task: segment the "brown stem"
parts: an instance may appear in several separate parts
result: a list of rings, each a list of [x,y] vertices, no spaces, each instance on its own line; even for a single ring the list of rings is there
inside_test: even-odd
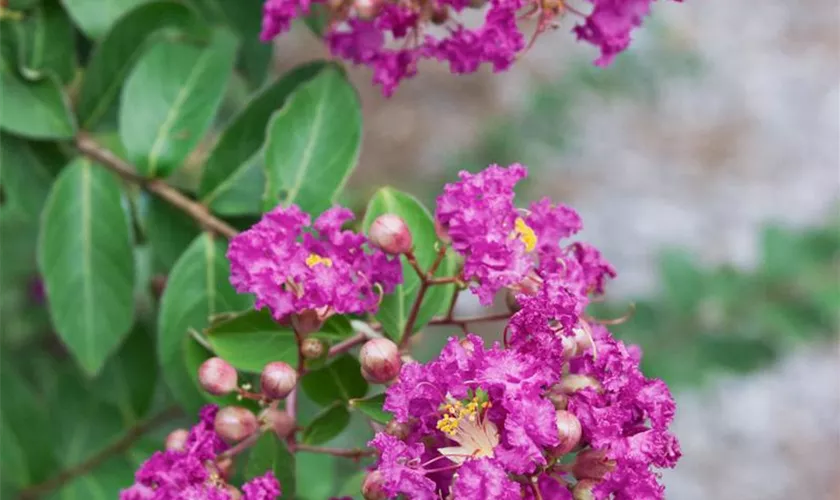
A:
[[[254,445],[260,438],[264,430],[260,429],[244,439],[232,447],[223,452],[217,456],[216,461],[218,463],[225,459],[234,457]]]
[[[151,430],[183,414],[178,407],[170,407],[158,414],[130,428],[121,439],[101,451],[89,459],[79,464],[69,468],[41,483],[28,487],[21,492],[19,497],[21,500],[28,499],[34,499],[44,494],[60,487],[77,477],[87,474],[112,457],[128,450],[135,441]]]
[[[402,338],[399,344],[400,349],[405,348],[409,341],[421,306],[426,293],[429,287],[433,284],[434,274],[445,256],[446,251],[446,247],[441,247],[439,250],[435,260],[430,267],[428,271],[424,273],[417,264],[416,258],[412,252],[407,252],[406,257],[418,273],[421,280],[417,296],[410,311],[408,319],[406,323]]]
[[[237,230],[211,214],[205,206],[184,196],[181,192],[159,179],[147,179],[138,174],[134,168],[106,148],[99,144],[85,133],[81,133],[77,136],[76,145],[79,151],[130,182],[137,184],[184,212],[193,219],[202,227],[217,234],[231,239],[238,234]]]
[[[334,357],[348,351],[354,347],[363,343],[367,340],[367,336],[363,333],[357,333],[357,334],[344,340],[344,341],[338,343],[331,347],[328,354],[329,357]]]
[[[471,323],[475,323],[501,321],[509,319],[511,315],[510,311],[501,313],[491,314],[481,316],[459,318],[445,317],[436,317],[429,321],[429,325],[451,325],[464,326]]]
[[[295,447],[295,451],[302,451],[314,453],[326,454],[339,457],[343,457],[357,459],[368,456],[373,456],[377,454],[377,451],[373,449],[363,449],[359,448],[353,449],[346,449],[314,446],[303,444],[299,444]]]

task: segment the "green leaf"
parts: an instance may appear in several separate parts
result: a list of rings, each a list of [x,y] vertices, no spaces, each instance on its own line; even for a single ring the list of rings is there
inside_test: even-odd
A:
[[[304,430],[302,437],[303,443],[314,445],[321,444],[330,440],[337,436],[346,428],[350,421],[350,415],[346,407],[339,403],[335,404],[321,411]]]
[[[319,38],[323,37],[324,33],[330,22],[330,13],[324,5],[318,4],[313,4],[310,9],[310,14],[304,17],[304,22],[309,29]]]
[[[107,461],[92,471],[76,477],[48,498],[56,500],[111,500],[119,497],[119,492],[132,484],[134,477],[134,468],[128,460],[122,457],[118,457]]]
[[[237,42],[234,34],[223,30],[215,30],[210,44],[204,47],[168,40],[159,41],[144,54],[128,78],[121,97],[120,134],[129,159],[144,176],[151,177],[165,177],[178,169],[210,127],[223,97],[234,64]]]
[[[158,357],[164,378],[180,404],[191,410],[197,410],[205,400],[199,393],[191,376],[185,369],[184,356],[184,338],[190,329],[201,331],[209,325],[209,317],[220,312],[243,310],[249,307],[252,301],[248,295],[238,295],[229,283],[229,267],[225,258],[226,242],[219,240],[214,241],[211,235],[205,233],[197,237],[177,261],[170,274],[161,302],[158,320]]]
[[[326,341],[341,341],[353,335],[354,331],[349,319],[345,316],[336,315],[327,319],[317,333],[311,335]]]
[[[61,0],[66,9],[75,22],[90,39],[99,39],[105,36],[114,23],[125,14],[144,2],[146,0],[109,0],[104,2],[100,0]]]
[[[244,476],[249,480],[262,475],[269,471],[273,471],[275,476],[281,484],[282,494],[282,499],[294,499],[296,490],[295,457],[288,449],[285,443],[281,441],[271,431],[262,435],[252,449],[249,456]]]
[[[0,438],[3,444],[0,448],[0,463],[4,472],[3,481],[10,481],[12,485],[17,488],[22,488],[33,482],[28,466],[26,452],[22,444],[20,443],[16,434],[5,420],[0,420]]]
[[[324,70],[294,93],[283,108],[274,115],[269,126],[265,155],[266,169],[266,189],[263,209],[268,210],[278,204],[298,204],[303,210],[315,215],[330,207],[336,200],[357,163],[360,148],[362,120],[359,100],[355,90],[338,68],[331,67]]]
[[[296,480],[297,484],[307,485],[303,491],[298,492],[298,500],[320,500],[331,498],[336,477],[336,457],[326,454],[318,453],[296,452],[297,470],[297,476]]]
[[[23,74],[32,79],[38,79],[46,73],[51,73],[62,82],[67,83],[71,81],[75,75],[76,58],[75,41],[75,34],[72,25],[57,0],[46,0],[27,13],[23,21],[17,25],[23,57],[21,61]]]
[[[54,143],[47,143],[30,141],[8,134],[0,133],[0,163],[2,167],[0,178],[4,191],[5,197],[4,207],[15,206],[33,220],[37,220],[57,171],[66,164],[66,160]]]
[[[215,353],[240,370],[259,373],[268,362],[283,361],[294,366],[297,361],[297,343],[292,330],[277,323],[266,308],[259,311],[249,311],[219,322],[207,330],[207,338]]]
[[[76,125],[70,110],[69,103],[58,81],[50,74],[36,81],[26,81],[5,61],[0,61],[0,86],[2,90],[0,97],[0,129],[19,135],[36,139],[69,139],[75,135]]]
[[[186,25],[195,20],[194,12],[181,3],[170,1],[152,1],[139,6],[128,12],[116,21],[92,53],[81,86],[76,109],[84,130],[92,130],[108,112],[118,97],[124,81],[137,60],[156,39],[168,29]],[[102,1],[90,0],[91,2],[101,5]]]
[[[156,264],[164,270],[169,270],[190,244],[198,235],[200,230],[196,222],[182,211],[175,208],[169,203],[153,196],[149,200],[145,230]]]
[[[352,356],[345,354],[324,367],[306,374],[303,378],[302,383],[303,390],[310,399],[324,407],[338,401],[346,403],[353,398],[361,398],[367,393],[368,385],[362,376],[359,362]]]
[[[77,158],[61,173],[53,186],[44,209],[38,243],[38,265],[44,278],[51,318],[57,332],[77,361],[89,376],[96,374],[127,334],[133,322],[134,312],[134,262],[128,225],[121,201],[120,185],[112,173],[84,158]]]
[[[156,364],[153,337],[142,325],[137,325],[116,356],[110,359],[94,382],[93,392],[115,406],[122,416],[125,425],[132,425],[146,416],[150,408],[156,387],[157,377],[157,370],[149,370]]]
[[[283,106],[290,94],[302,84],[310,80],[327,66],[326,62],[318,61],[299,66],[252,97],[246,106],[233,120],[220,137],[205,164],[198,194],[204,204],[220,214],[235,215],[261,212],[261,198],[265,189],[265,175],[263,169],[263,145],[266,134],[265,130],[273,113]]]
[[[414,197],[389,187],[385,187],[376,192],[368,205],[363,223],[366,233],[375,218],[387,212],[401,216],[412,232],[415,256],[422,270],[429,269],[438,254],[437,247],[440,243],[436,235],[432,216],[424,206]],[[382,324],[385,331],[391,338],[398,340],[402,338],[412,307],[419,293],[420,278],[402,255],[403,283],[397,287],[393,293],[385,296],[376,316]],[[447,307],[454,292],[454,285],[436,285],[429,288],[417,316],[413,330],[418,332],[434,316]],[[436,273],[438,277],[451,276],[455,271],[455,258],[450,254],[441,263]]]
[[[393,419],[393,415],[389,412],[382,409],[385,401],[385,393],[364,398],[358,399],[352,399],[348,402],[351,408],[359,411],[367,416],[374,421],[382,424],[386,424]]]

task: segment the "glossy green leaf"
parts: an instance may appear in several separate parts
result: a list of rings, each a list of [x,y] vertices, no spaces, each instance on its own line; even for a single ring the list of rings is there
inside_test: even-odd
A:
[[[33,81],[24,80],[6,61],[0,61],[0,107],[3,111],[0,115],[0,129],[18,135],[35,139],[68,139],[74,136],[76,128],[75,120],[70,111],[69,103],[57,79],[52,75]]]
[[[122,457],[117,457],[107,461],[88,473],[75,477],[48,498],[55,500],[112,500],[119,497],[119,492],[133,483],[135,467],[126,459]]]
[[[4,207],[15,206],[33,220],[37,220],[56,174],[60,168],[66,164],[66,159],[53,143],[29,141],[9,134],[0,133],[0,181],[3,186],[5,198]]]
[[[121,138],[129,159],[144,176],[151,177],[165,177],[180,167],[208,130],[225,93],[235,59],[237,42],[234,34],[224,30],[216,30],[209,45],[201,46],[170,40],[160,40],[142,56],[128,78],[122,93],[119,126]]]
[[[282,499],[295,499],[296,479],[295,473],[296,467],[295,456],[288,449],[285,443],[281,441],[271,432],[264,433],[251,450],[246,467],[245,474],[246,479],[262,476],[269,471],[273,471],[275,476],[281,484],[282,494]]]
[[[3,481],[9,483],[16,488],[21,488],[33,482],[27,461],[26,451],[20,441],[16,434],[5,420],[0,420],[0,438],[3,444],[0,448],[0,461],[4,474]]]
[[[184,357],[184,338],[192,328],[200,332],[209,325],[209,317],[219,312],[243,310],[249,307],[252,302],[250,296],[237,294],[229,283],[229,267],[225,257],[226,243],[205,233],[197,237],[177,261],[170,274],[162,297],[158,319],[158,357],[164,378],[180,404],[192,410],[197,410],[204,402],[185,366]]]
[[[195,14],[182,3],[166,0],[145,3],[129,11],[117,20],[91,54],[81,86],[76,109],[83,128],[89,130],[93,129],[115,104],[125,80],[141,55],[168,29],[187,25],[195,20]]]
[[[232,215],[259,213],[262,206],[261,198],[265,189],[265,174],[263,170],[263,146],[266,134],[266,128],[273,113],[282,107],[291,93],[326,67],[326,63],[318,61],[299,66],[253,96],[245,107],[224,131],[206,161],[199,189],[199,196],[204,204],[221,214]]]
[[[28,12],[22,21],[17,25],[23,58],[19,62],[22,66],[22,72],[30,78],[35,79],[39,78],[46,73],[50,73],[66,84],[71,81],[75,75],[76,58],[75,41],[75,35],[72,24],[57,0],[45,0]]]
[[[323,340],[330,342],[334,342],[343,340],[353,335],[354,331],[349,319],[344,316],[337,315],[331,317],[325,321],[320,330],[312,335]]]
[[[296,472],[296,483],[307,486],[296,494],[298,500],[322,500],[331,498],[336,477],[336,465],[337,457],[321,453],[298,452],[295,456],[297,465]]]
[[[350,400],[349,404],[352,409],[357,410],[367,416],[372,420],[382,424],[386,424],[394,417],[391,413],[382,409],[385,401],[385,394],[379,394],[370,397]]]
[[[94,382],[93,392],[118,409],[125,425],[131,425],[145,417],[150,408],[156,387],[157,377],[157,370],[150,370],[156,363],[154,341],[152,334],[141,325],[137,325],[116,355],[110,359]]]
[[[301,383],[304,391],[311,400],[323,406],[329,405],[337,401],[345,403],[352,399],[364,397],[369,386],[362,376],[359,362],[352,356],[346,354],[336,359],[329,364],[304,376]]]
[[[61,0],[65,8],[75,22],[89,38],[98,39],[104,37],[109,30],[119,18],[146,0]]]
[[[408,194],[387,187],[378,190],[369,202],[363,223],[366,233],[377,216],[387,213],[392,213],[401,216],[412,232],[415,256],[422,269],[429,269],[438,254],[437,246],[440,244],[436,235],[432,216],[420,202]],[[385,296],[376,316],[381,322],[386,333],[392,338],[398,340],[402,338],[412,307],[419,293],[420,280],[403,255],[403,283],[397,287],[393,293]],[[435,285],[428,290],[417,316],[413,330],[418,331],[435,315],[439,313],[447,307],[454,291],[454,285]],[[455,270],[454,257],[448,256],[442,262],[436,273],[437,277],[451,276]]]
[[[350,415],[346,407],[339,403],[336,403],[320,412],[306,428],[303,432],[302,439],[303,443],[314,445],[321,444],[332,439],[337,436],[346,428],[350,421]]]
[[[45,284],[51,318],[57,332],[81,367],[90,375],[96,374],[128,333],[134,318],[134,262],[128,225],[121,201],[120,185],[112,173],[84,158],[78,158],[62,171],[52,188],[44,210],[38,244],[38,262]]]
[[[313,214],[318,214],[332,205],[336,200],[357,163],[360,148],[362,120],[359,99],[355,90],[338,68],[331,67],[323,70],[317,76],[294,92],[284,107],[273,116],[269,128],[265,152],[266,186],[264,209],[268,210],[278,204],[298,204],[303,210]]]
[[[297,362],[297,344],[292,330],[277,323],[266,309],[258,311],[249,311],[219,322],[207,330],[207,339],[216,354],[229,362],[238,369],[256,373],[260,373],[267,363],[281,360],[294,366]]]
[[[146,216],[145,234],[151,246],[156,265],[165,270],[170,269],[194,239],[198,236],[200,229],[193,219],[180,210],[174,208],[171,204],[156,197],[150,197],[148,205],[148,210]]]

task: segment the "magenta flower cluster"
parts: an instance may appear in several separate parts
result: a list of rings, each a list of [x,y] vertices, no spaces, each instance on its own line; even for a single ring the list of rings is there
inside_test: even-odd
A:
[[[262,39],[267,41],[288,30],[293,20],[311,13],[313,4],[320,4],[329,13],[330,19],[325,38],[333,55],[373,69],[373,82],[382,86],[384,95],[391,95],[401,81],[416,74],[418,62],[428,59],[448,62],[451,72],[461,74],[474,72],[486,62],[497,72],[506,70],[539,34],[555,25],[556,18],[569,14],[579,17],[580,21],[574,29],[577,37],[600,48],[601,54],[596,63],[604,66],[629,45],[632,30],[640,25],[653,0],[590,0],[593,5],[589,14],[582,13],[563,0],[328,0],[266,0],[264,7]],[[468,10],[483,10],[483,23],[476,27],[467,27],[463,22]],[[527,35],[519,25],[523,17],[536,18],[536,24]]]
[[[224,481],[223,473],[217,465],[218,456],[229,447],[214,430],[213,422],[219,407],[208,405],[201,410],[199,423],[191,429],[182,448],[155,452],[139,469],[135,475],[135,484],[120,493],[120,500],[232,500],[233,496]],[[243,493],[240,500],[276,500],[281,493],[280,484],[270,471],[264,475],[254,478],[242,487]]]
[[[346,208],[334,207],[321,214],[310,229],[310,215],[293,205],[288,207],[279,206],[264,215],[261,221],[231,240],[227,254],[231,267],[230,281],[238,292],[254,294],[257,309],[267,307],[277,321],[287,319],[290,315],[314,311],[322,318],[335,314],[355,314],[376,311],[383,294],[388,293],[402,281],[402,269],[398,259],[368,245],[365,235],[341,229],[342,225],[354,218],[352,212]]]
[[[455,497],[460,500],[540,498],[565,499],[578,498],[663,499],[663,487],[658,483],[655,468],[673,467],[680,456],[678,441],[668,430],[676,407],[665,383],[645,378],[639,369],[640,351],[614,339],[606,328],[585,318],[583,310],[591,293],[602,293],[605,281],[616,273],[593,247],[579,243],[563,246],[559,242],[581,229],[581,220],[572,209],[542,200],[519,212],[513,205],[513,185],[527,173],[520,164],[506,168],[494,166],[477,175],[462,173],[460,182],[447,186],[438,201],[437,220],[451,240],[452,247],[464,257],[464,274],[485,303],[502,287],[514,288],[520,310],[512,316],[505,330],[505,343],[486,348],[480,337],[452,338],[437,359],[427,364],[409,363],[403,366],[397,382],[388,389],[385,406],[408,431],[399,437],[382,431],[369,443],[381,452],[375,471],[388,498],[402,494],[415,500]]]

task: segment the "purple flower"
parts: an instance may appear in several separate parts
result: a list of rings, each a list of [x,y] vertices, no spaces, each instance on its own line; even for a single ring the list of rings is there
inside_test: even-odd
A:
[[[183,449],[160,451],[154,453],[138,470],[135,475],[135,484],[120,492],[120,500],[231,500],[226,484],[215,464],[218,455],[229,447],[215,432],[212,425],[219,407],[210,404],[201,410],[199,423],[190,430]],[[269,471],[265,476],[254,479],[242,487],[245,492],[244,500],[275,500],[280,493],[280,485]]]
[[[488,458],[466,461],[458,471],[455,478],[452,490],[454,497],[460,500],[483,500],[487,499],[508,500],[521,500],[521,486],[509,478],[506,471],[496,460]]]
[[[283,320],[291,314],[314,310],[322,318],[334,313],[342,314],[376,312],[382,292],[387,293],[403,280],[400,262],[379,250],[370,248],[364,235],[340,229],[342,225],[354,217],[348,209],[335,207],[324,212],[309,229],[310,217],[294,205],[287,208],[278,207],[264,215],[261,221],[232,240],[227,255],[231,265],[231,282],[239,292],[255,294],[257,308],[268,307],[276,320]]]

